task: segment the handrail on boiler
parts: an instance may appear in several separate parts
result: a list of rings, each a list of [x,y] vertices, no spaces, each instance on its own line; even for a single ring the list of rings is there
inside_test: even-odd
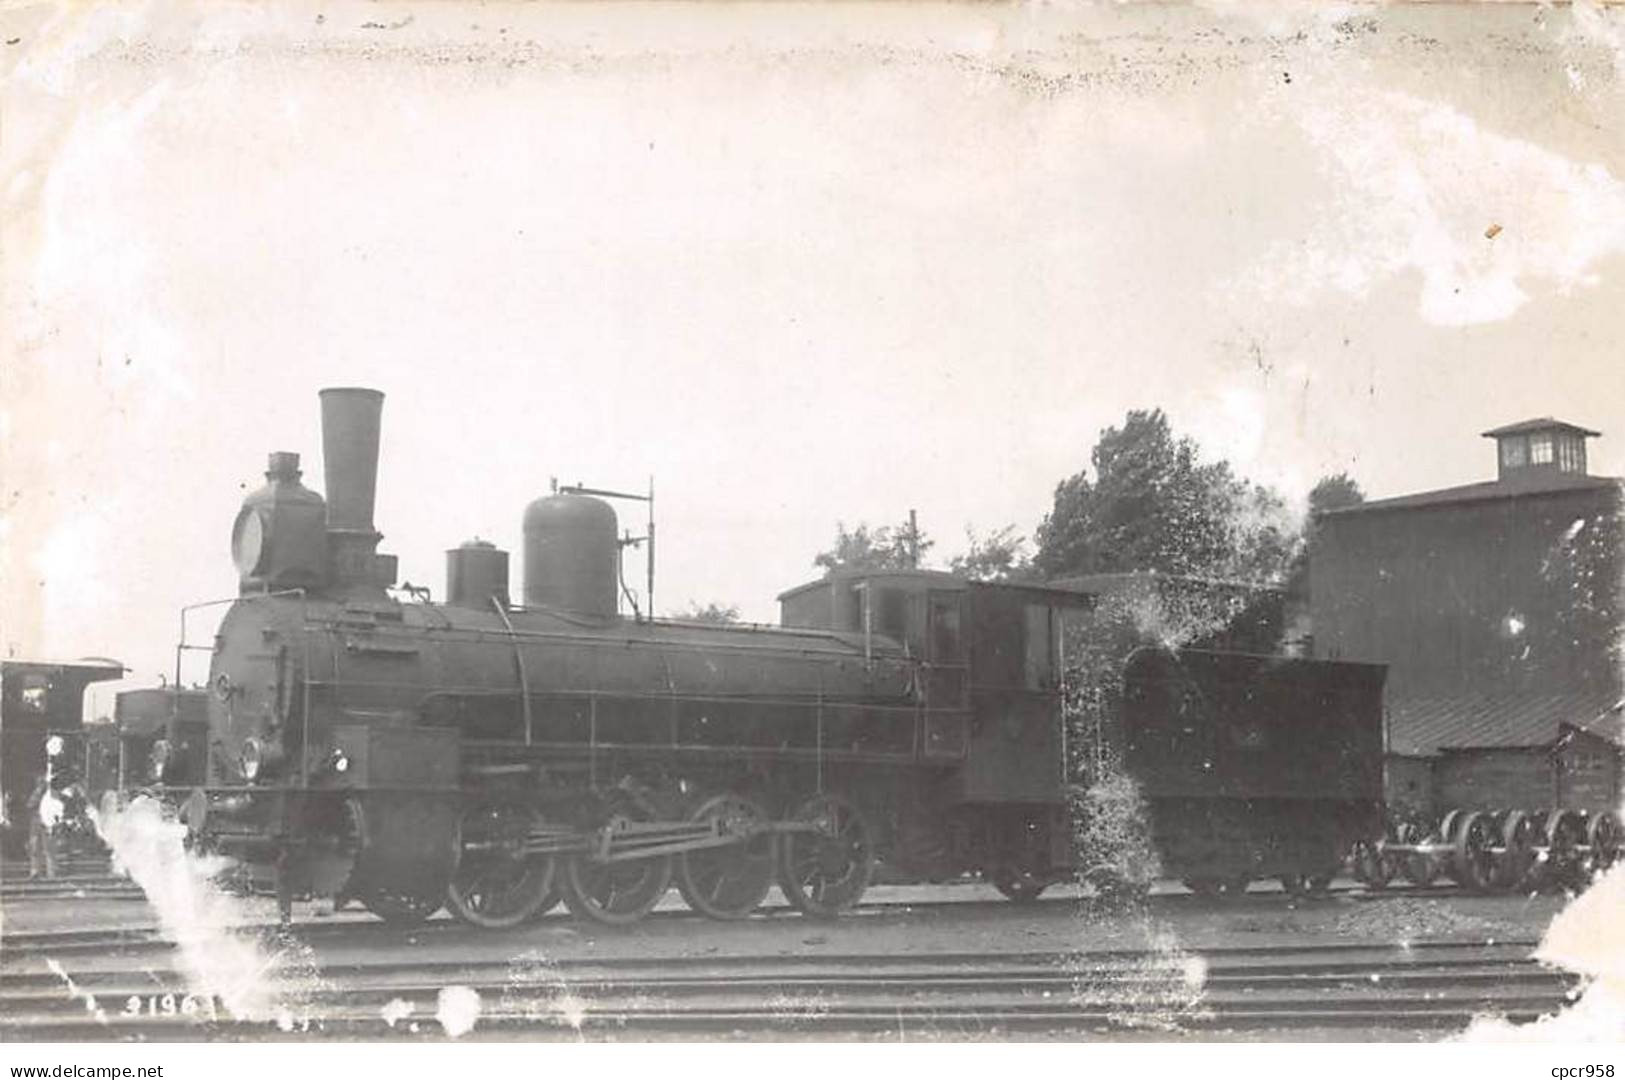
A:
[[[247,601],[294,595],[305,596],[307,590],[302,587],[282,590],[254,593],[185,605],[180,608],[180,638],[176,651],[176,664],[174,684],[177,688],[183,686],[181,667],[182,659],[184,651],[213,651],[213,646],[194,646],[186,644],[186,617],[188,612],[204,608]]]
[[[525,730],[525,745],[530,746],[533,740],[532,713],[527,671],[520,642],[506,610],[497,597],[493,595],[490,600],[512,639],[517,669],[520,681],[521,701]]]

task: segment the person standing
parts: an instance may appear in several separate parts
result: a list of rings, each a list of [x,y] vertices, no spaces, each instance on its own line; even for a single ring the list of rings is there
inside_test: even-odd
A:
[[[28,801],[30,878],[55,879],[57,870],[52,832],[62,813],[62,802],[51,789],[48,777],[41,775]]]

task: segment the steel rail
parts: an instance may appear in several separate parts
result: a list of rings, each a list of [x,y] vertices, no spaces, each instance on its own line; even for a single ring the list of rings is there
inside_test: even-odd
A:
[[[1463,1024],[1487,1008],[1519,1020],[1559,1009],[1578,981],[1520,958],[1471,957],[1311,964],[1221,964],[1211,969],[1201,987],[1180,993],[1180,964],[1147,970],[1142,963],[1076,967],[1052,961],[1030,968],[998,954],[848,958],[848,971],[826,958],[749,957],[697,975],[672,974],[662,962],[646,959],[611,970],[601,961],[581,961],[573,971],[557,963],[516,970],[512,962],[417,964],[318,972],[322,990],[301,993],[297,1005],[318,1033],[349,1036],[394,1031],[381,1006],[399,1001],[433,1033],[436,997],[450,979],[481,994],[480,1030],[538,1034],[557,1028],[612,1034],[706,1029],[721,1021],[762,1034],[814,1034],[906,1020],[922,1034],[957,1025],[988,1034],[1005,1024],[1040,1030],[1115,1029],[1153,1023],[1174,1032],[1220,1025],[1248,1030],[1293,1029],[1310,1025],[1428,1027]],[[0,979],[0,998],[7,1006],[0,1029],[13,1038],[109,1037],[274,1037],[276,1028],[260,1023],[199,1023],[196,1016],[142,1014],[143,1003],[184,997],[184,986],[139,980],[140,972],[74,974],[77,998],[35,976],[25,985]],[[105,1003],[100,1019],[87,1015],[85,994]],[[1294,947],[1278,950],[1283,955],[1336,951]],[[1457,953],[1486,948],[1482,943],[1458,943]],[[895,970],[897,960],[911,963],[914,970]]]

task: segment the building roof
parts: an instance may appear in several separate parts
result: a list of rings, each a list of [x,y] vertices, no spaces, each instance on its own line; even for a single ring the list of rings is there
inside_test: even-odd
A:
[[[825,572],[824,576],[783,591],[776,597],[779,601],[813,590],[853,581],[872,579],[904,579],[929,580],[943,587],[966,587],[968,581],[963,577],[946,571],[912,568],[888,569],[857,569],[843,568]]]
[[[1406,509],[1520,497],[1527,498],[1590,489],[1620,488],[1620,478],[1594,476],[1550,470],[1530,469],[1510,473],[1506,478],[1382,499],[1372,500],[1350,506],[1322,511],[1319,516],[1324,518],[1395,509]]]
[[[1538,431],[1555,430],[1578,434],[1589,437],[1598,437],[1602,433],[1549,417],[1540,417],[1501,426],[1482,433],[1483,437],[1501,437]]]
[[[1617,746],[1625,747],[1625,697],[1587,719],[1578,720],[1565,725],[1588,733],[1608,741]]]
[[[9,657],[0,659],[0,670],[27,671],[62,669],[99,673],[93,681],[99,681],[121,677],[127,669],[119,661],[100,657],[89,657],[73,660],[63,660],[35,658]]]
[[[1607,735],[1607,714],[1620,708],[1618,687],[1553,693],[1487,693],[1441,697],[1414,697],[1389,700],[1388,711],[1389,752],[1404,755],[1429,755],[1450,749],[1523,748],[1550,746],[1560,735],[1562,725],[1580,728],[1617,741],[1619,723],[1614,720],[1614,736]]]

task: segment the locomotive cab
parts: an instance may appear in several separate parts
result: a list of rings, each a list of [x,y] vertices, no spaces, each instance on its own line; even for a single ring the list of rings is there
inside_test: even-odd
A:
[[[1068,612],[1089,608],[1092,596],[1031,585],[972,581],[936,570],[840,571],[779,596],[784,626],[835,629],[863,633],[867,640],[895,640],[920,662],[926,757],[945,767],[928,782],[924,798],[898,824],[897,859],[919,876],[946,876],[941,867],[977,869],[1013,895],[1031,896],[1067,871],[1072,859],[1065,793],[1065,748],[1061,695],[1061,637]],[[937,842],[909,843],[909,836],[940,836],[942,820],[950,821],[948,849]]]

